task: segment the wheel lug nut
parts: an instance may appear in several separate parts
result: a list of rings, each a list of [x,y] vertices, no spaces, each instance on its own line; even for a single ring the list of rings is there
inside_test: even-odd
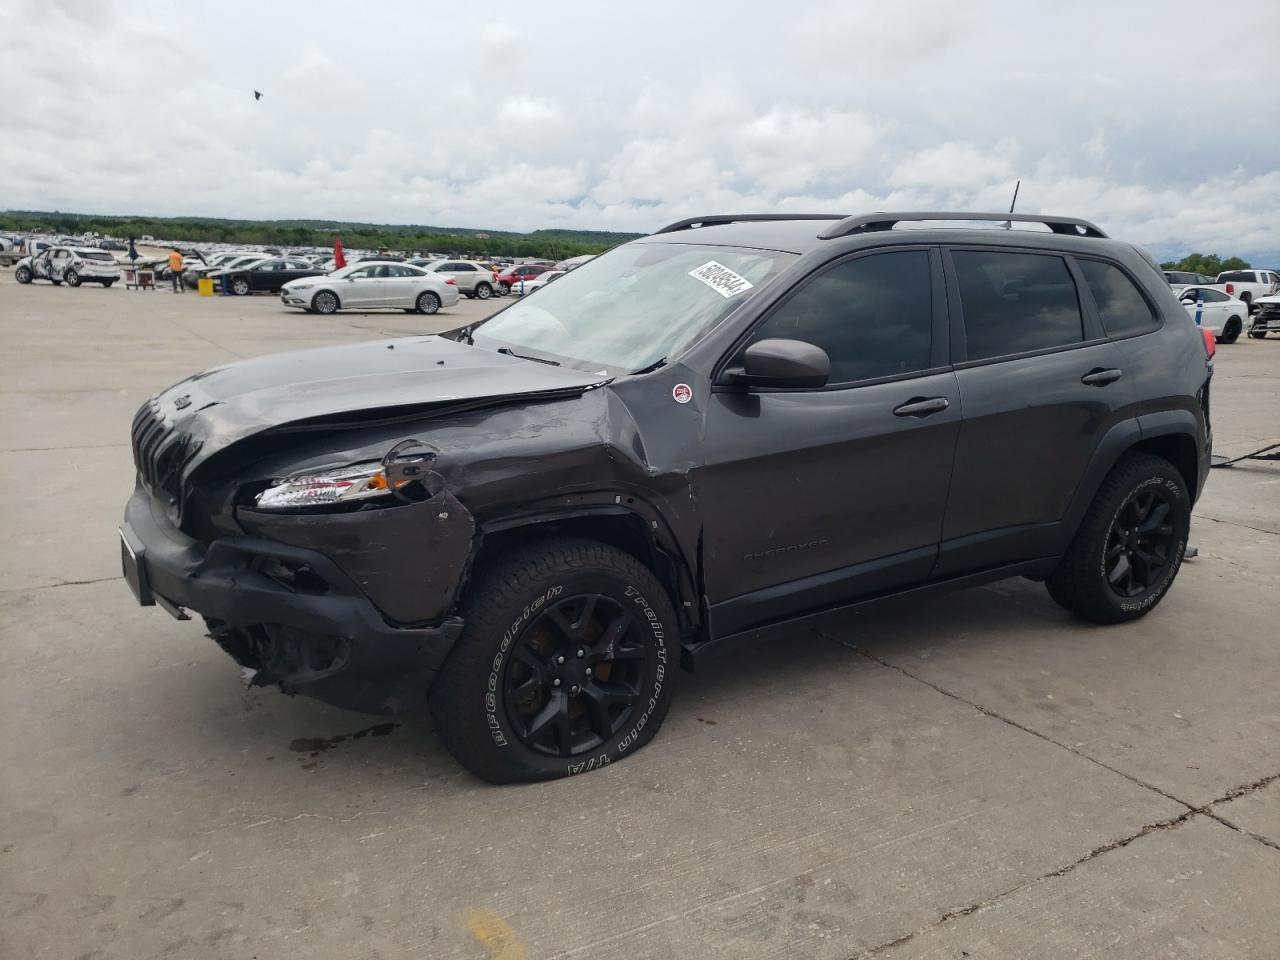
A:
[[[571,694],[575,694],[579,693],[580,689],[577,685],[573,685],[570,690]]]
[[[584,670],[585,676],[589,677],[592,676],[592,669],[588,667]]]
[[[553,678],[552,683],[553,686],[558,687],[561,685],[561,678]]]
[[[576,652],[576,656],[579,658],[583,658],[586,652],[582,649],[578,649]]]
[[[565,656],[561,655],[556,658],[556,664],[565,664],[566,660]]]

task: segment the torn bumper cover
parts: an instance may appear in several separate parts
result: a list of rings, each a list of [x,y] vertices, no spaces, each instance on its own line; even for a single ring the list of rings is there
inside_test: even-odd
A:
[[[418,706],[462,628],[462,621],[448,615],[474,527],[467,511],[448,494],[412,506],[344,515],[341,524],[304,522],[310,518],[254,515],[241,520],[254,536],[219,539],[206,544],[186,536],[171,523],[162,506],[140,485],[129,500],[120,532],[123,574],[142,606],[158,602],[175,614],[182,606],[205,616],[212,637],[242,666],[253,671],[253,685],[278,685],[284,692],[308,695],[346,708],[371,712],[393,712]],[[398,537],[419,537],[418,563],[408,568],[381,569],[379,558],[391,553],[384,537],[394,530]],[[428,579],[428,568],[451,566],[448,589]],[[417,582],[417,591],[405,591],[407,578]]]

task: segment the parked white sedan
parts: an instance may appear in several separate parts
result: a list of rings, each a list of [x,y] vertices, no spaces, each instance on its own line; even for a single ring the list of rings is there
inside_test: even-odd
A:
[[[1188,286],[1178,292],[1179,299],[1188,313],[1200,326],[1213,332],[1219,343],[1233,343],[1243,330],[1245,322],[1249,315],[1249,304],[1212,287],[1202,286]]]
[[[512,286],[511,293],[516,294],[530,294],[543,287],[564,275],[567,271],[554,269],[543,272],[531,280],[521,281]]]
[[[397,308],[410,312],[433,314],[443,307],[455,306],[459,297],[456,282],[407,264],[395,262],[362,261],[335,271],[325,276],[299,279],[286,283],[281,290],[282,302],[287,306],[298,307],[310,312],[329,314],[341,309],[355,310]]]

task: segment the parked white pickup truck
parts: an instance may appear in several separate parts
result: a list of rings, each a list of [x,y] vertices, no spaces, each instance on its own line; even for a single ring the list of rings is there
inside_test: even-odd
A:
[[[1219,274],[1212,287],[1243,301],[1249,306],[1250,312],[1254,311],[1256,302],[1259,298],[1271,296],[1280,291],[1280,277],[1274,271],[1249,269],[1228,271]]]
[[[8,243],[0,244],[0,267],[11,266],[24,258],[37,256],[55,245],[56,241],[51,238],[27,237],[18,240],[14,243]]]

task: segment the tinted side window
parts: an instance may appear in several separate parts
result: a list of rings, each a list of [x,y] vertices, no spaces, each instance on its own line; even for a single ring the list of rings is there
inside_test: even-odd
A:
[[[1250,271],[1234,271],[1221,273],[1218,277],[1216,282],[1254,282],[1254,274]]]
[[[960,291],[963,311],[968,361],[1068,345],[1083,341],[1083,321],[1075,284],[1064,260],[1057,256],[998,252],[954,251],[952,255]]]
[[[832,364],[830,383],[843,383],[896,375],[929,368],[932,337],[932,297],[929,258],[926,251],[900,251],[863,257],[840,264],[807,281],[756,330],[752,341],[774,338],[795,339],[814,344],[826,350]]]
[[[1203,295],[1202,299],[1206,302],[1225,302],[1231,299],[1227,294],[1213,290],[1198,291]]]
[[[1121,270],[1113,265],[1097,261],[1079,260],[1078,264],[1092,293],[1106,333],[1112,337],[1121,337],[1152,330],[1158,325],[1158,319],[1151,307],[1132,282]]]

